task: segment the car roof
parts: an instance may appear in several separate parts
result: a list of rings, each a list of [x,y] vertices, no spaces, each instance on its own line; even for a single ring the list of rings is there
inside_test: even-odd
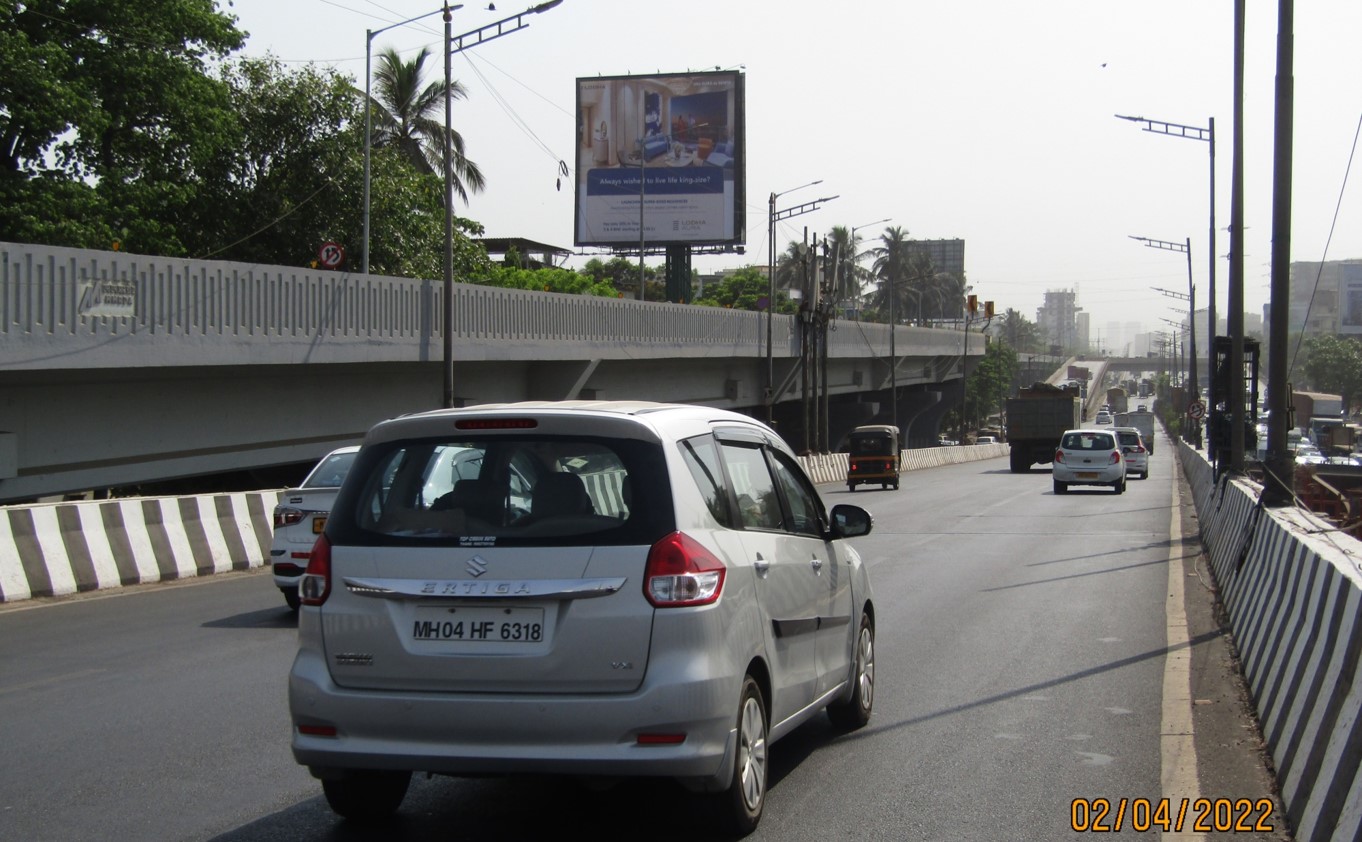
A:
[[[564,401],[530,401],[484,404],[460,408],[437,409],[402,416],[378,423],[367,433],[366,443],[413,437],[447,435],[456,420],[531,417],[540,423],[536,427],[545,433],[582,432],[582,422],[590,422],[590,432],[595,435],[661,440],[702,432],[716,426],[744,429],[788,450],[787,446],[771,428],[752,417],[728,410],[704,406],[643,401],[568,400]]]

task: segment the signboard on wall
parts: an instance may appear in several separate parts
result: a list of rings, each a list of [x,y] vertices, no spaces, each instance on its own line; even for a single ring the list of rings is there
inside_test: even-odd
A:
[[[745,119],[743,75],[735,71],[643,76],[577,78],[577,155],[575,205],[575,245],[623,246],[643,241],[652,246],[680,244],[737,244],[745,242]]]

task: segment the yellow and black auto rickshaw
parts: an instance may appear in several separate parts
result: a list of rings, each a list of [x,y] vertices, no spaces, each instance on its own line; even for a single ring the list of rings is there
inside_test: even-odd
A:
[[[857,485],[878,483],[883,488],[899,489],[899,454],[898,431],[893,425],[866,425],[854,428],[848,436],[849,452],[847,482],[849,490],[855,492]]]

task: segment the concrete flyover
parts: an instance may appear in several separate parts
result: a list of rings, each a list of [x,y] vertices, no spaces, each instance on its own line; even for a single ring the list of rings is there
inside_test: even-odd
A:
[[[354,442],[377,420],[438,406],[443,392],[443,286],[439,281],[402,279],[293,267],[168,258],[0,242],[0,503],[184,477],[313,461],[335,446]],[[463,404],[543,399],[620,398],[696,403],[766,416],[766,315],[754,312],[454,284],[455,393]],[[890,377],[890,326],[837,320],[826,341],[828,407],[821,417],[832,449],[853,425],[889,421],[891,379],[898,383],[898,418],[907,448],[933,443],[941,415],[960,401],[964,354],[982,355],[984,337],[955,330],[898,326],[895,338],[897,371]],[[793,316],[774,316],[772,420],[793,447],[804,450],[809,417],[799,326]]]

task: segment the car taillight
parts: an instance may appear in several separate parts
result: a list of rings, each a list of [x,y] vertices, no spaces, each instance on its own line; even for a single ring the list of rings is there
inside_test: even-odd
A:
[[[275,528],[297,524],[303,519],[303,512],[297,509],[284,507],[278,507],[274,510],[273,517],[273,524]]]
[[[1063,450],[1056,450],[1054,457],[1054,461],[1058,463],[1063,463],[1064,459]]]
[[[331,584],[331,554],[329,542],[324,534],[319,536],[313,547],[306,570],[298,585],[301,605],[321,606],[329,596]]]
[[[724,563],[695,540],[681,532],[674,532],[655,543],[649,551],[644,574],[644,595],[652,605],[659,608],[703,605],[713,603],[720,595],[726,571]]]
[[[1110,460],[1110,464],[1119,464],[1121,461],[1121,455],[1119,451],[1113,451]]]

